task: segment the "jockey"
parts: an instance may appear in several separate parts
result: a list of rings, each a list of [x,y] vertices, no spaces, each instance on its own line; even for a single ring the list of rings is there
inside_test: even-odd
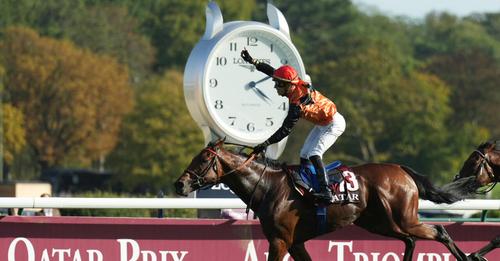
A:
[[[282,66],[276,70],[268,64],[256,60],[252,58],[247,50],[243,50],[240,55],[244,60],[254,65],[260,71],[272,77],[275,84],[275,88],[280,96],[286,96],[289,100],[289,108],[288,113],[281,126],[275,133],[264,142],[254,147],[254,153],[260,153],[269,145],[280,141],[291,133],[292,129],[301,117],[315,124],[308,136],[300,152],[301,165],[307,165],[311,162],[316,170],[320,187],[320,191],[314,194],[321,202],[328,203],[332,202],[333,198],[328,183],[328,179],[324,165],[322,161],[322,157],[325,151],[332,146],[339,136],[344,132],[346,125],[345,121],[342,115],[338,112],[335,104],[316,90],[308,83],[299,78],[296,70],[292,67],[288,65]]]

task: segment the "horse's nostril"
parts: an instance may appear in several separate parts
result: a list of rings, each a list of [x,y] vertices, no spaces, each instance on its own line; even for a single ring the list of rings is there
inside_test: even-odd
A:
[[[182,182],[178,181],[174,183],[174,187],[176,188],[176,191],[181,191],[183,189],[184,185]]]

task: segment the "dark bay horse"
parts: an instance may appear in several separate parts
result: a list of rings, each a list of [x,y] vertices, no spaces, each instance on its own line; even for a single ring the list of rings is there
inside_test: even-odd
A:
[[[443,186],[443,190],[448,191],[449,193],[473,196],[476,194],[484,194],[492,189],[500,179],[500,141],[489,141],[479,145],[469,156],[464,163],[458,175],[456,175],[454,181]],[[485,260],[483,256],[494,249],[500,247],[500,233],[491,242],[481,249],[475,252],[470,255],[473,260]],[[477,190],[486,186],[491,186],[482,192]]]
[[[351,168],[358,178],[360,189],[360,203],[350,204],[334,204],[327,207],[327,222],[325,232],[318,232],[318,221],[316,217],[316,208],[311,201],[303,197],[293,188],[290,180],[282,168],[269,166],[255,161],[249,161],[247,156],[232,152],[223,147],[224,141],[217,141],[203,149],[192,161],[185,171],[174,184],[177,193],[184,196],[193,191],[212,184],[224,183],[250,207],[258,216],[264,233],[269,242],[269,253],[268,260],[282,260],[287,251],[296,260],[312,260],[303,243],[321,234],[331,232],[353,223],[371,232],[402,240],[405,245],[404,260],[408,261],[412,259],[416,239],[424,239],[435,240],[443,243],[458,260],[468,260],[467,256],[459,249],[442,226],[421,223],[418,219],[418,197],[438,203],[451,203],[461,199],[457,196],[434,187],[427,179],[404,166],[392,164],[366,164]]]
[[[455,181],[461,179],[473,176],[475,180],[479,186],[484,186],[496,183],[500,181],[500,141],[488,141],[478,146],[476,150],[473,151],[464,163],[459,173],[455,178]]]

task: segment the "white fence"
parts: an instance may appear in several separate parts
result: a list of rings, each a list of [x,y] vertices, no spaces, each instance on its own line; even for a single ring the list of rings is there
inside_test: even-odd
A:
[[[0,208],[76,208],[105,209],[207,209],[246,208],[246,204],[239,199],[208,199],[186,198],[72,198],[54,197],[50,198],[34,197],[0,197]],[[432,202],[424,200],[419,200],[419,210],[500,210],[500,200],[482,200],[470,199],[457,202],[453,204],[436,204]]]

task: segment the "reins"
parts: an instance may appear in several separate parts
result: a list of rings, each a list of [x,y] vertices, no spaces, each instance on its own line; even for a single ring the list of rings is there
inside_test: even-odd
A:
[[[228,175],[231,174],[247,165],[247,164],[255,158],[255,154],[251,153],[249,156],[242,164],[243,165],[238,166],[238,167],[231,170],[228,172],[222,174],[224,175],[217,176],[217,183],[223,177]],[[214,155],[214,158],[218,158],[220,161],[221,157],[216,150],[215,151],[210,148],[206,148],[207,151]]]
[[[488,188],[482,191],[477,191],[474,193],[479,194],[485,194],[491,191],[496,185],[498,181],[495,181],[495,177],[494,173],[489,172],[487,168],[486,170],[486,173],[490,179],[494,181]],[[484,168],[485,170],[485,165],[489,166],[491,168],[488,157],[487,155],[478,150],[474,150],[482,157],[482,160],[480,164],[480,169],[478,175],[479,177],[483,171]]]
[[[251,153],[248,157],[241,165],[236,168],[234,168],[228,172],[224,173],[221,176],[217,175],[217,179],[216,183],[220,183],[220,179],[237,171],[244,167],[256,157],[256,153]],[[267,161],[263,169],[262,173],[259,177],[259,178],[252,191],[249,202],[247,205],[246,209],[247,221],[248,219],[249,211],[252,204],[253,203],[254,195],[256,191],[259,184],[263,178],[266,172],[265,171],[267,168]],[[215,163],[216,159],[223,160],[221,156],[220,156],[218,152],[210,148],[206,148],[207,151],[214,155],[214,161]],[[211,164],[208,165],[212,165],[212,162]],[[215,165],[217,165],[216,162]]]
[[[490,187],[485,190],[483,191],[477,191],[474,193],[481,195],[485,194],[491,191],[496,186],[497,182],[496,180],[495,182],[494,182],[490,185],[488,186]]]
[[[248,219],[249,211],[252,203],[253,201],[254,195],[257,188],[259,184],[266,172],[265,171],[268,165],[267,166],[267,161],[265,161],[265,166],[257,182],[252,191],[249,202],[247,205],[246,209],[247,221]],[[254,153],[253,155],[255,155]]]

